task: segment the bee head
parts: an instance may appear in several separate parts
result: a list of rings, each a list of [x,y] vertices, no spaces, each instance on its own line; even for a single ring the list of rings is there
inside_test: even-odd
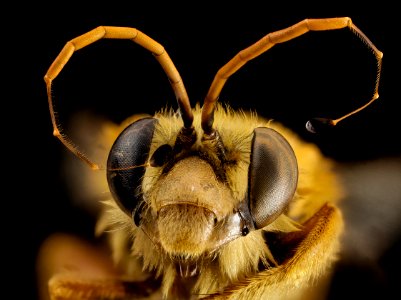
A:
[[[233,239],[246,235],[253,230],[261,229],[271,223],[284,211],[294,195],[297,186],[298,172],[296,157],[291,147],[283,136],[273,129],[265,127],[246,128],[247,157],[241,159],[247,161],[244,181],[248,183],[240,199],[235,194],[235,189],[229,184],[230,178],[229,170],[235,168],[237,163],[233,157],[232,145],[227,145],[227,127],[213,130],[213,134],[206,135],[200,127],[182,128],[175,133],[172,144],[167,143],[155,144],[154,137],[159,134],[160,121],[156,117],[140,119],[128,126],[116,140],[109,154],[107,178],[113,197],[121,209],[133,219],[137,227],[146,223],[150,227],[148,219],[143,223],[143,218],[153,218],[143,209],[152,205],[158,218],[155,222],[162,220],[166,215],[167,208],[179,207],[192,215],[196,215],[195,211],[204,216],[204,239],[203,248],[214,248]],[[152,188],[148,188],[154,203],[145,205],[143,181],[148,168],[158,169],[157,180],[152,181]],[[199,237],[193,239],[199,243]],[[218,234],[213,231],[218,227]],[[163,229],[169,226],[158,226]]]

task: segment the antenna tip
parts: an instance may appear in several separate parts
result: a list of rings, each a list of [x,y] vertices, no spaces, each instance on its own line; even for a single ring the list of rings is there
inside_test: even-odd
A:
[[[306,128],[309,132],[314,133],[318,133],[326,131],[326,130],[335,126],[335,122],[331,119],[325,118],[311,118],[306,124]]]

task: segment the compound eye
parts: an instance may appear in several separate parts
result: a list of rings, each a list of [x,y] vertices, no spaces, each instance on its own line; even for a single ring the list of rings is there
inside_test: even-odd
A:
[[[110,190],[116,202],[122,210],[130,216],[134,215],[135,223],[140,223],[136,212],[142,201],[142,192],[141,185],[143,176],[145,172],[145,165],[148,160],[150,148],[157,120],[153,118],[143,118],[129,125],[119,136],[114,143],[109,154],[107,165],[107,178]]]
[[[261,127],[255,129],[252,144],[251,163],[249,169],[249,208],[254,222],[257,229],[265,227],[276,219],[284,210],[293,197],[297,186],[298,176],[298,169],[296,157],[292,148],[283,136],[273,129]]]

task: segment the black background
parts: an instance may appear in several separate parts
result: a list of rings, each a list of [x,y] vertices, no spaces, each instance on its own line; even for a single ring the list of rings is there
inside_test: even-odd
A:
[[[287,12],[288,4],[278,8],[245,4],[240,6],[233,4],[222,9],[200,2],[178,6],[153,4],[143,8],[136,3],[126,6],[109,3],[109,7],[95,5],[89,9],[69,3],[65,7],[25,6],[9,12],[15,17],[13,22],[3,29],[7,38],[2,41],[7,54],[3,58],[5,65],[11,67],[6,76],[7,103],[17,106],[3,111],[3,116],[12,118],[4,130],[11,135],[4,146],[7,176],[9,180],[4,190],[11,190],[11,208],[6,207],[3,212],[4,217],[13,217],[12,221],[7,223],[7,247],[11,252],[5,261],[11,264],[10,282],[18,285],[10,285],[8,289],[25,299],[36,299],[35,262],[38,248],[45,238],[53,232],[67,232],[87,238],[91,238],[94,221],[90,214],[71,203],[65,177],[60,170],[60,163],[69,153],[53,136],[43,75],[67,41],[100,25],[135,27],[163,44],[181,74],[192,104],[202,102],[217,70],[238,52],[270,32],[288,27],[306,18],[349,16],[384,54],[379,100],[357,115],[339,124],[335,129],[323,135],[312,135],[306,132],[304,124],[311,116],[338,117],[367,102],[373,93],[376,67],[374,57],[362,42],[346,29],[328,32],[309,33],[285,44],[277,45],[263,55],[247,64],[226,83],[219,100],[228,103],[235,108],[254,109],[261,115],[281,121],[307,140],[317,144],[326,155],[340,162],[367,161],[400,155],[398,109],[399,87],[396,63],[399,59],[395,43],[398,25],[390,16],[391,8],[372,8],[363,12],[327,8],[318,12],[303,9],[296,13]],[[74,54],[67,66],[55,80],[53,89],[60,120],[67,122],[70,116],[84,108],[118,122],[135,113],[152,113],[168,105],[176,106],[174,95],[162,70],[151,54],[129,41],[103,40]],[[381,266],[380,270],[353,268],[341,270],[343,277],[350,273],[360,294],[373,296],[390,291],[398,279],[395,270],[401,266],[396,254],[400,244],[396,241],[384,258],[391,263],[391,268]],[[332,292],[332,299],[348,294],[340,290],[346,286],[343,280],[337,280]]]

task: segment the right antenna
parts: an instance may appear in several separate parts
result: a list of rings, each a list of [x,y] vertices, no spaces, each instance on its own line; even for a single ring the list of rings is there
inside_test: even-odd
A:
[[[343,116],[336,119],[322,118],[314,118],[310,120],[306,123],[306,129],[310,132],[315,133],[326,127],[333,127],[343,120],[367,107],[379,98],[378,90],[381,72],[383,53],[377,49],[373,43],[369,39],[360,29],[353,24],[350,19],[348,26],[354,34],[358,36],[372,51],[376,58],[377,62],[377,70],[375,84],[374,92],[371,100],[362,106]]]
[[[263,53],[272,47],[276,44],[285,42],[293,39],[309,31],[319,31],[341,29],[347,27],[355,34],[371,49],[377,60],[377,72],[374,93],[370,101],[364,105],[345,115],[337,119],[321,118],[313,118],[306,123],[306,127],[309,131],[314,133],[324,126],[334,126],[341,121],[350,116],[362,110],[379,98],[378,90],[380,78],[383,53],[377,49],[373,43],[367,37],[367,36],[354,25],[349,17],[343,17],[341,18],[311,19],[306,19],[288,28],[268,34],[258,41],[249,47],[241,51],[219,70],[216,75],[206,96],[202,110],[202,119],[201,124],[205,135],[209,136],[213,136],[214,109],[220,93],[228,78],[249,61]]]

